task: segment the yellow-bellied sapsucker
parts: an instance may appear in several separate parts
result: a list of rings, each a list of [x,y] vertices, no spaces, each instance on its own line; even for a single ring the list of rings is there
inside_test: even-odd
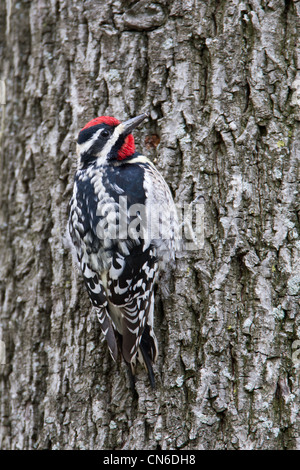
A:
[[[164,179],[149,159],[136,152],[132,132],[147,116],[144,114],[122,123],[113,117],[103,116],[93,119],[80,131],[77,143],[78,167],[75,177],[73,195],[70,203],[69,232],[88,293],[93,304],[97,309],[97,314],[112,357],[116,361],[119,350],[132,371],[131,380],[134,378],[136,359],[145,365],[148,371],[151,385],[155,384],[152,364],[157,356],[157,342],[153,328],[154,306],[154,286],[163,265],[174,257],[177,222],[176,210],[171,193]]]

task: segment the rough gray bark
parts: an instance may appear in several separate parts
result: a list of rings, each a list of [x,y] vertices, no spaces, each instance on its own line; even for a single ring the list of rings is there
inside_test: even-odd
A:
[[[0,4],[0,79],[6,84],[6,104],[1,104],[0,205],[0,336],[5,346],[6,364],[1,366],[1,449],[176,449],[300,449],[299,402],[300,325],[299,310],[300,277],[299,250],[297,122],[299,118],[300,80],[296,74],[298,68],[296,23],[299,16],[300,3],[292,0],[187,0],[127,1],[9,0]],[[152,157],[170,185],[178,203],[190,203],[203,195],[205,203],[205,241],[203,249],[179,256],[169,295],[159,293],[156,303],[156,329],[161,351],[155,370],[158,384],[157,391],[151,391],[145,371],[139,370],[137,386],[139,401],[132,399],[124,364],[114,364],[101,338],[99,325],[64,242],[67,212],[75,167],[75,140],[78,130],[90,119],[104,113],[122,119],[133,116],[147,110],[152,118],[135,135],[138,149]]]

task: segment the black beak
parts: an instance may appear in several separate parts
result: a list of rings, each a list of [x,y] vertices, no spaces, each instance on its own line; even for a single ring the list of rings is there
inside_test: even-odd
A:
[[[130,134],[144,119],[148,117],[147,114],[142,114],[138,116],[128,120],[122,123],[124,127],[122,134],[126,136]]]

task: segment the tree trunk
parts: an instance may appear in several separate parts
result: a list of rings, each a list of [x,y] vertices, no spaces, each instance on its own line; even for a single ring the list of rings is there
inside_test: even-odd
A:
[[[300,449],[299,403],[300,333],[299,297],[300,291],[299,248],[297,124],[299,120],[300,79],[297,75],[297,20],[300,4],[291,0],[184,0],[130,1],[9,0],[1,2],[0,45],[2,59],[0,65],[1,132],[0,177],[0,360],[1,427],[0,448],[9,449]],[[185,250],[177,255],[176,268],[165,290],[157,288],[155,325],[161,354],[155,367],[157,388],[152,392],[145,370],[138,368],[137,399],[132,396],[124,363],[114,363],[101,339],[100,328],[79,274],[74,270],[65,238],[68,208],[76,165],[75,144],[77,134],[87,121],[99,115],[112,115],[122,120],[143,112],[149,112],[149,121],[134,133],[138,151],[150,156],[165,177],[179,205],[204,200],[204,245],[197,250]]]

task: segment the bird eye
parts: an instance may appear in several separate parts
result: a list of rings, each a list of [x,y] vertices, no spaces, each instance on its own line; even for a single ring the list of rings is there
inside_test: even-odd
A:
[[[106,138],[110,136],[110,132],[106,129],[104,129],[103,131],[102,129],[101,136],[105,138]]]

